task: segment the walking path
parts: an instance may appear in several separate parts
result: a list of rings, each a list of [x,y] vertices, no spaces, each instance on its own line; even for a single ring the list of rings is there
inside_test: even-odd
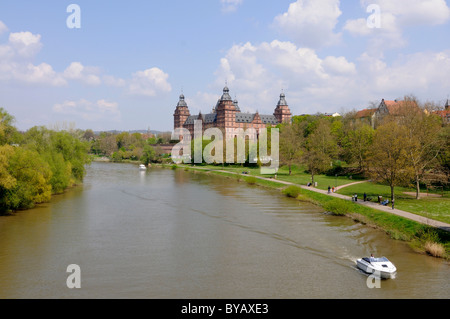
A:
[[[450,224],[434,220],[411,213],[404,211],[381,205],[377,203],[371,202],[366,201],[366,202],[360,200],[355,203],[370,207],[388,213],[400,216],[423,224],[441,229],[450,232]],[[265,180],[282,184],[290,186],[291,185],[297,186],[303,189],[312,191],[326,195],[347,200],[352,200],[352,198],[341,194],[333,193],[329,194],[327,190],[323,190],[312,187],[309,187],[289,182],[279,180],[271,178],[267,178],[251,175],[252,176],[262,180]],[[201,169],[210,171],[214,171],[232,174],[239,174],[233,172],[222,170],[212,170],[212,169],[196,167],[197,169]],[[367,181],[362,181],[340,186],[339,189],[353,185],[363,183]]]

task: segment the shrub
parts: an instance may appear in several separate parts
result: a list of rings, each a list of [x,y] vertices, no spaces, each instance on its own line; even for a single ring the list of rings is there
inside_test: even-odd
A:
[[[290,186],[286,188],[281,192],[288,197],[294,198],[298,198],[298,197],[301,193],[301,188],[297,186]]]
[[[245,178],[246,182],[252,185],[256,184],[257,180],[256,177],[250,176],[252,177],[247,177]]]
[[[349,201],[337,199],[333,199],[324,204],[323,207],[325,210],[335,215],[340,216],[344,216],[351,212],[353,207],[352,203],[349,202]]]

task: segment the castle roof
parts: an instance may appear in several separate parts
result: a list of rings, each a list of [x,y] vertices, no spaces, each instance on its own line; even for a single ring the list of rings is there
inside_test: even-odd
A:
[[[188,106],[185,100],[185,97],[182,93],[179,98],[179,103],[178,101],[177,107],[186,107]]]
[[[277,105],[278,106],[288,106],[288,104],[285,98],[285,94],[283,92],[280,96],[280,99]]]
[[[229,89],[226,85],[225,88],[223,90],[223,94],[220,101],[232,101],[232,99],[229,93]]]

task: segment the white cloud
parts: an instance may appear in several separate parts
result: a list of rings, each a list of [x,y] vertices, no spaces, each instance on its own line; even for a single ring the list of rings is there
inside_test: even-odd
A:
[[[227,13],[236,11],[239,6],[243,3],[243,0],[220,0],[220,1],[222,5],[222,12]]]
[[[297,45],[313,48],[318,48],[339,43],[341,35],[334,32],[335,28],[342,13],[340,9],[340,0],[298,0],[290,5],[288,11],[276,17],[274,22],[274,26],[293,40]]]
[[[0,35],[8,31],[8,29],[6,25],[1,21],[0,22]]]
[[[10,84],[19,83],[29,85],[62,86],[66,85],[67,83],[63,76],[55,71],[49,63],[41,63],[36,65],[31,62],[34,57],[38,54],[42,47],[41,36],[27,32],[10,33],[7,43],[0,45],[0,81],[4,81]]]
[[[54,105],[53,110],[55,113],[77,117],[88,121],[109,120],[115,122],[120,121],[121,117],[121,113],[118,106],[118,103],[114,102],[109,102],[103,99],[95,102],[92,102],[85,99],[80,99],[82,100],[74,101],[69,100]]]
[[[41,35],[37,34],[37,35],[30,33],[32,32],[26,32],[10,33],[9,40],[10,45],[15,51],[18,55],[22,57],[29,58],[34,56],[41,50],[42,46],[41,39]]]
[[[78,80],[88,85],[95,86],[100,85],[101,81],[100,77],[96,74],[98,71],[96,68],[83,66],[80,62],[72,62],[66,69],[64,72],[64,77],[71,80]]]
[[[155,67],[143,71],[139,71],[133,74],[130,82],[128,88],[129,93],[133,95],[140,95],[154,97],[161,93],[166,93],[171,92],[172,89],[170,83],[167,81],[169,76],[160,69]]]
[[[407,42],[404,36],[405,29],[412,26],[421,26],[426,25],[431,26],[444,24],[450,21],[450,9],[445,0],[398,0],[394,1],[388,0],[361,0],[361,6],[365,9],[372,4],[378,5],[380,9],[380,18],[381,24],[380,28],[369,28],[366,18],[352,19],[345,22],[344,30],[355,36],[367,36],[371,37],[369,50],[372,54],[379,53],[390,48],[396,48],[404,46]]]
[[[31,63],[26,64],[26,65],[14,63],[11,70],[12,78],[19,81],[23,83],[44,85],[57,86],[65,86],[67,83],[63,77],[53,70],[52,66],[46,63],[42,63],[36,66]]]
[[[220,97],[226,79],[233,99],[236,95],[242,111],[258,112],[271,115],[283,89],[294,114],[312,114],[318,112],[333,112],[368,107],[368,101],[399,98],[411,93],[426,100],[440,100],[444,98],[439,94],[448,94],[448,74],[450,74],[450,51],[419,53],[401,57],[389,63],[383,58],[364,53],[354,61],[349,61],[345,56],[331,56],[321,57],[312,49],[299,47],[293,43],[276,40],[259,44],[246,43],[232,46],[221,60],[215,74],[216,79],[207,92],[200,92],[192,96],[187,95],[189,105],[196,111],[209,112]]]
[[[431,25],[437,25],[445,23],[450,20],[450,9],[445,0],[398,0],[394,1],[388,0],[363,0],[362,4],[374,3],[379,5],[382,12],[389,13],[395,16],[399,25],[402,27],[406,26]]]
[[[354,75],[357,73],[355,64],[350,62],[344,57],[337,57],[329,56],[323,60],[322,64],[324,68],[325,72],[336,75]]]

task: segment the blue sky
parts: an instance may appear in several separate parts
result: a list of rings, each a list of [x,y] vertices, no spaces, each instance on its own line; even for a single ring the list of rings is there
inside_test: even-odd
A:
[[[365,108],[373,101],[398,98],[414,93],[420,100],[441,103],[450,95],[450,2],[443,0],[305,0],[259,1],[255,0],[131,1],[78,0],[66,1],[17,1],[0,1],[0,106],[16,117],[16,124],[22,131],[36,125],[63,126],[70,123],[80,129],[109,130],[130,130],[139,129],[172,130],[173,112],[182,90],[193,114],[210,111],[219,97],[226,81],[243,111],[272,114],[282,89],[293,113],[341,112]],[[81,29],[67,28],[67,8],[72,2],[81,8]],[[380,28],[370,29],[366,21],[372,13],[366,7],[375,3],[380,10]]]

